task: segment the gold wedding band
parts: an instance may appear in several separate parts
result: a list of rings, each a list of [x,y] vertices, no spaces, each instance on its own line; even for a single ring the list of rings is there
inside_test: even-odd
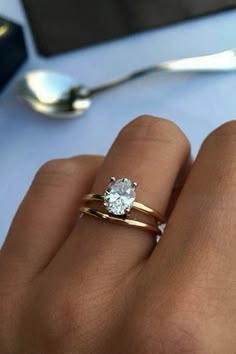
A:
[[[85,206],[81,207],[80,211],[85,214],[110,222],[122,225],[126,225],[147,230],[153,232],[157,235],[161,235],[162,233],[158,226],[165,223],[166,219],[157,211],[135,200],[136,196],[136,189],[138,185],[137,183],[132,181],[127,178],[122,178],[116,179],[115,177],[111,177],[111,181],[103,196],[99,194],[88,194],[83,197],[84,202],[101,201],[106,212]],[[134,220],[129,218],[132,209],[135,209],[154,218],[155,225],[149,224],[145,222]]]
[[[88,215],[93,216],[99,219],[105,220],[109,222],[122,225],[126,225],[137,228],[141,228],[155,233],[157,235],[162,235],[162,231],[159,228],[149,224],[139,221],[125,218],[127,219],[118,218],[91,208],[87,207],[81,207],[80,210],[83,213]]]

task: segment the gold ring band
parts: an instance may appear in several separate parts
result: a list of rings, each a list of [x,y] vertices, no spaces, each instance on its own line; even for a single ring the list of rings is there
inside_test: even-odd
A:
[[[164,224],[166,223],[166,219],[157,211],[141,203],[135,201],[132,206],[132,208],[151,216],[154,217],[158,224]],[[104,196],[99,194],[88,194],[83,197],[83,201],[100,201],[104,202]]]
[[[114,223],[122,225],[126,225],[134,227],[139,228],[153,232],[157,235],[161,236],[162,232],[159,228],[149,224],[143,222],[130,219],[116,218],[118,217],[110,216],[111,215],[96,210],[88,207],[81,207],[80,210],[83,213],[94,217]]]

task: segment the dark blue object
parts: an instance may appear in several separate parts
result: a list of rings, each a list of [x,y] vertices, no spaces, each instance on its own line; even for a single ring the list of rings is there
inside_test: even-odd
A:
[[[27,55],[25,43],[23,33],[21,26],[10,21],[0,17],[0,91],[14,74],[19,67],[23,62],[26,59]]]

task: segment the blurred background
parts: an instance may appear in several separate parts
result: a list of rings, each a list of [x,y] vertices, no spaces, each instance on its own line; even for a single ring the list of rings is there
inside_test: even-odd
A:
[[[4,239],[13,216],[35,173],[44,162],[50,159],[86,153],[105,154],[118,132],[128,122],[140,114],[149,114],[168,118],[174,121],[180,126],[190,139],[194,157],[206,135],[217,126],[228,120],[235,119],[236,72],[224,73],[210,73],[154,74],[131,82],[95,97],[90,110],[82,116],[71,119],[54,120],[31,110],[17,98],[15,87],[18,80],[27,72],[40,69],[53,70],[73,77],[76,82],[94,86],[139,69],[168,60],[210,54],[236,47],[236,0],[179,0],[102,0],[98,1],[62,0],[0,0],[0,190],[0,246]]]

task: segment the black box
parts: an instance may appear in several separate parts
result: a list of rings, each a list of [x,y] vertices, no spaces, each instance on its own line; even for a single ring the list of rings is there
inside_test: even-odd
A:
[[[134,33],[147,30],[154,28],[224,10],[231,9],[236,7],[236,0],[85,0],[22,0],[29,20],[35,41],[36,46],[40,54],[47,56],[64,52],[85,46],[125,36]]]
[[[4,86],[13,75],[23,61],[26,59],[27,55],[25,43],[23,33],[21,26],[10,21],[6,19],[0,17],[0,92]]]

